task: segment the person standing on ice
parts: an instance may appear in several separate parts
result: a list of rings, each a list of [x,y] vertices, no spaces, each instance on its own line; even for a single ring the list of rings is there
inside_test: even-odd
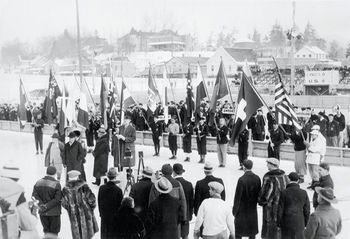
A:
[[[76,171],[82,172],[82,168],[84,157],[85,159],[84,149],[83,149],[81,144],[76,140],[77,135],[73,132],[70,132],[68,136],[69,137],[69,141],[65,144],[63,155],[63,164],[67,171],[67,179],[68,177],[68,172],[74,170],[78,170]]]
[[[57,170],[57,180],[60,181],[62,172],[62,157],[64,149],[64,144],[60,141],[59,140],[59,135],[56,133],[55,132],[52,136],[52,142],[49,143],[46,153],[45,158],[45,167],[54,166]]]
[[[36,150],[36,154],[39,154],[39,148],[41,152],[42,155],[43,153],[43,133],[42,129],[44,128],[44,120],[42,119],[42,115],[43,114],[39,113],[36,118],[34,118],[32,125],[34,128],[34,133]]]
[[[62,207],[67,210],[71,225],[72,237],[74,239],[92,239],[96,232],[98,232],[98,225],[94,214],[94,210],[96,207],[96,198],[86,182],[82,181],[79,177],[81,173],[76,170],[70,170],[68,174],[69,179],[62,191]]]

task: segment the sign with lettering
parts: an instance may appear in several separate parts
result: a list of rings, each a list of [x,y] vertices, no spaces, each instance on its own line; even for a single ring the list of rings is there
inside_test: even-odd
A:
[[[305,74],[305,80],[304,84],[307,85],[337,85],[339,82],[340,77],[339,75],[339,71],[333,70],[329,71],[306,71]]]

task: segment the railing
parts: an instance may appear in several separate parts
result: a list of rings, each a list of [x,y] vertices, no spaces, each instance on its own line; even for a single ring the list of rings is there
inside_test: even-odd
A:
[[[325,162],[326,162],[332,165],[350,166],[350,148],[327,147]],[[261,141],[251,141],[249,145],[249,155],[256,157],[267,158],[267,149],[268,143]],[[20,129],[18,122],[12,121],[4,121],[0,120],[0,130],[7,130],[11,131],[31,133],[33,132],[33,128],[30,124],[26,124],[23,129]],[[281,159],[286,160],[290,160],[294,161],[295,154],[294,151],[293,144],[287,143],[281,144],[280,151]],[[148,131],[137,131],[136,136],[136,144],[143,145],[153,145],[152,137],[152,133]],[[216,152],[217,148],[216,138],[212,137],[207,137],[207,148],[208,152]],[[54,130],[54,126],[45,125],[43,130],[44,134],[51,135]],[[164,147],[168,147],[168,134],[164,133],[161,141]],[[228,149],[228,154],[237,154],[237,144],[233,147],[229,146]],[[192,136],[192,149],[197,150],[196,137]],[[179,147],[182,148],[182,136],[178,134],[178,138],[177,142]],[[86,134],[83,132],[83,138]]]

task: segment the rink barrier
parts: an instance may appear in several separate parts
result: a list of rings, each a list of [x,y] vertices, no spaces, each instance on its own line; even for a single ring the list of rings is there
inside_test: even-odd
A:
[[[350,148],[327,147],[325,162],[326,162],[332,165],[350,166]],[[34,128],[28,123],[21,129],[18,122],[14,121],[6,121],[0,120],[0,129],[5,130],[18,132],[33,133]],[[257,157],[267,158],[267,150],[268,142],[258,141],[251,141],[249,148],[249,155]],[[136,144],[143,145],[153,146],[152,133],[148,131],[136,131]],[[287,143],[283,143],[280,148],[280,153],[281,159],[293,161],[295,157],[293,144]],[[217,152],[217,143],[215,137],[207,137],[207,152]],[[43,129],[43,133],[47,135],[52,135],[54,131],[54,126],[45,125]],[[164,147],[168,147],[168,134],[164,133],[160,144]],[[234,147],[228,146],[228,154],[237,154],[237,143]],[[197,150],[196,136],[192,135],[192,149]],[[182,149],[182,136],[178,134],[177,138],[178,138],[177,142],[179,149]],[[85,137],[85,133],[83,131],[82,136]]]

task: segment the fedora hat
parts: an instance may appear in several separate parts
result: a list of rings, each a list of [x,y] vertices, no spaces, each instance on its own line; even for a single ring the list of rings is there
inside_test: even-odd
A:
[[[148,178],[152,179],[153,175],[153,171],[152,168],[148,167],[145,167],[142,172],[142,176]]]
[[[268,158],[267,157],[266,162],[275,166],[279,167],[280,163],[280,161],[278,159],[274,158]]]
[[[206,162],[204,166],[204,171],[207,172],[212,172],[213,170],[213,166],[210,162]]]
[[[338,201],[334,195],[333,189],[328,187],[327,188],[317,187],[315,189],[316,193],[318,193],[322,198],[330,203],[332,203],[334,204],[338,202]]]
[[[173,188],[173,187],[170,181],[166,178],[165,177],[161,177],[157,182],[156,180],[155,187],[157,190],[159,192],[163,194],[167,194],[171,192]]]
[[[106,130],[104,128],[100,127],[97,132],[100,134],[106,134]]]

